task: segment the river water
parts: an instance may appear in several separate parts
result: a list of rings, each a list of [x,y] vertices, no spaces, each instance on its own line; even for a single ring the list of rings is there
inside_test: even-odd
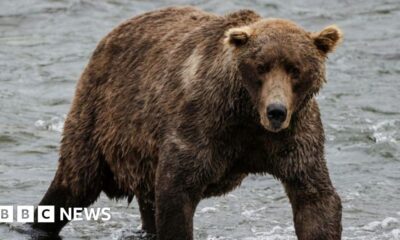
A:
[[[332,179],[343,201],[343,239],[400,239],[400,0],[338,0],[334,1],[312,0],[294,1],[262,0],[240,1],[196,0],[187,1],[77,0],[0,0],[0,205],[26,205],[38,203],[46,190],[55,172],[60,138],[64,119],[69,108],[77,80],[97,42],[118,23],[139,13],[170,5],[195,5],[203,9],[221,14],[243,8],[253,9],[266,17],[278,17],[291,19],[308,29],[316,31],[332,23],[339,25],[345,33],[345,39],[342,45],[328,60],[328,83],[318,97],[327,136],[326,152]],[[202,201],[195,215],[195,239],[239,239],[254,240],[295,239],[290,206],[281,185],[270,176],[249,176],[240,188],[225,196]],[[111,207],[112,219],[106,222],[85,221],[71,223],[60,233],[65,239],[135,239],[141,221],[136,202],[128,206],[126,201],[112,202],[102,195],[94,207]],[[0,224],[0,239],[27,239],[24,235],[11,231],[9,225]]]

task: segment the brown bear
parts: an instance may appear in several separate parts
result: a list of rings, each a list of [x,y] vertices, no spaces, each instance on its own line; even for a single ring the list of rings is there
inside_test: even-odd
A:
[[[324,132],[315,95],[325,82],[325,59],[343,37],[337,26],[330,26],[319,32],[307,32],[291,21],[271,18],[266,20],[251,10],[242,10],[221,17],[190,7],[172,7],[142,14],[121,24],[100,42],[78,83],[73,103],[64,127],[58,168],[50,187],[39,205],[54,205],[56,209],[56,223],[33,223],[33,228],[56,237],[67,221],[58,221],[59,208],[86,207],[93,203],[102,191],[110,198],[136,198],[140,209],[143,230],[156,234],[158,240],[193,240],[193,218],[196,207],[201,199],[224,194],[235,189],[248,174],[265,173],[271,174],[282,182],[292,205],[296,234],[301,240],[324,239],[341,239],[341,201],[331,182],[324,156]]]

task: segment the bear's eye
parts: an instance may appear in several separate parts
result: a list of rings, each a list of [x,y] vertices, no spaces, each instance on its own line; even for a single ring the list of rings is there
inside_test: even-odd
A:
[[[258,65],[257,68],[257,72],[260,74],[264,74],[270,71],[271,69],[271,64],[267,63],[263,63],[265,64]]]
[[[261,80],[257,78],[255,81],[255,82],[257,86],[257,87],[261,87],[262,85],[262,81]]]
[[[287,73],[291,75],[291,76],[294,80],[299,81],[300,76],[300,72],[299,68],[298,68],[294,66],[287,65],[286,67],[285,65],[286,71]]]
[[[300,90],[301,86],[300,82],[298,81],[300,80],[294,79],[293,87],[293,91],[296,92]]]

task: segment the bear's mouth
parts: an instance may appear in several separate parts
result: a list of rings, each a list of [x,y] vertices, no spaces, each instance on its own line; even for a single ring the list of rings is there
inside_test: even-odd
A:
[[[267,127],[264,126],[265,129],[270,132],[277,133],[287,128],[285,127],[286,128],[279,126],[275,126],[271,125],[273,126]]]
[[[281,125],[281,124],[272,123],[271,126],[271,130],[275,132],[279,132],[280,130],[284,130],[283,129]]]

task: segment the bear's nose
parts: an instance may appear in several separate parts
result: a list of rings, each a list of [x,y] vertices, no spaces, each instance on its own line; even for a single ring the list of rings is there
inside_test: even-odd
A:
[[[273,127],[277,128],[281,126],[281,125],[286,119],[287,114],[287,110],[285,106],[282,104],[278,103],[274,103],[267,106],[267,116],[273,126]]]

